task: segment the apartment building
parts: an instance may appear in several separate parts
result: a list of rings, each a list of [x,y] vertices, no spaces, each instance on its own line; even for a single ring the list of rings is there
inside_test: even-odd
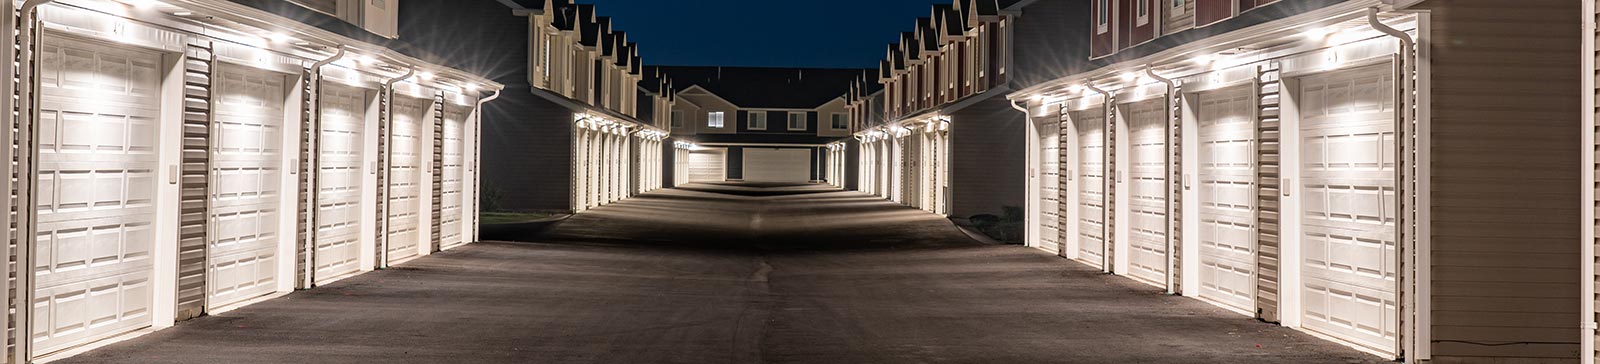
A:
[[[1035,1],[958,0],[933,6],[928,16],[915,19],[909,31],[901,32],[898,42],[889,45],[871,82],[880,84],[871,88],[859,86],[853,98],[864,128],[854,132],[860,143],[859,165],[872,168],[861,172],[861,189],[902,204],[953,217],[968,217],[981,214],[1002,215],[1007,207],[1021,208],[1024,204],[1022,160],[1006,157],[1023,155],[1023,146],[1013,142],[1025,133],[1024,119],[1002,95],[1020,87],[1015,77],[1013,44],[1018,36],[1059,38],[1049,34],[1021,34],[1015,31],[1019,23],[1028,21],[1020,14]],[[871,99],[882,98],[881,110],[869,112]],[[1055,22],[1050,17],[1039,17],[1039,22]],[[872,96],[880,86],[883,94]]]
[[[655,110],[671,108],[670,90],[662,94],[660,85],[644,86],[645,72],[639,52],[640,45],[628,40],[627,33],[613,27],[610,17],[601,16],[596,6],[563,0],[529,1],[518,2],[522,7],[514,12],[525,19],[518,34],[506,33],[496,40],[526,51],[514,59],[526,59],[526,90],[516,89],[524,96],[508,122],[485,125],[486,130],[496,137],[485,142],[485,162],[498,166],[485,174],[485,188],[494,190],[503,199],[497,202],[504,210],[581,212],[662,187],[668,127]]]
[[[1073,35],[1037,57],[1073,60],[1053,66],[1058,77],[1008,93],[1028,115],[1027,134],[1029,245],[1150,285],[1153,289],[1204,300],[1247,317],[1291,327],[1390,358],[1411,362],[1486,363],[1594,362],[1594,12],[1593,1],[1383,0],[1171,1],[1095,0],[1060,2]]]
[[[844,96],[854,78],[864,71],[857,69],[726,67],[650,66],[667,76],[675,93],[673,108],[669,115],[673,140],[681,142],[678,161],[684,162],[682,178],[676,179],[674,183],[739,181],[752,182],[830,183],[830,143],[850,137],[851,131]]]

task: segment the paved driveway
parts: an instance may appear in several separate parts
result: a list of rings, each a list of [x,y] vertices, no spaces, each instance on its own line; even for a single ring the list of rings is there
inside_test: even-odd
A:
[[[971,240],[942,218],[855,193],[805,186],[694,185],[689,188],[657,192],[581,214],[525,242],[477,244],[219,315],[184,322],[175,327],[67,359],[65,363],[1169,363],[1343,363],[1377,361],[1375,357],[1189,299],[1162,295],[1153,287],[1108,275],[1027,247],[985,245]]]

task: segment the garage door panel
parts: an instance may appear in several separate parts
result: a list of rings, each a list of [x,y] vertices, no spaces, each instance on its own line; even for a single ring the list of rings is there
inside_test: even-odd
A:
[[[1071,116],[1078,130],[1079,146],[1078,172],[1081,176],[1079,186],[1079,222],[1079,260],[1096,267],[1102,267],[1104,262],[1105,237],[1104,214],[1105,153],[1104,132],[1105,117],[1097,108],[1092,110],[1072,112]]]
[[[743,153],[743,180],[751,182],[787,182],[804,183],[810,180],[809,174],[811,162],[810,158],[811,150],[805,149],[778,149],[744,148]]]
[[[689,182],[721,182],[725,181],[726,163],[726,150],[705,150],[703,151],[691,151],[689,161]]]
[[[1302,206],[1301,267],[1304,283],[1302,294],[1305,327],[1388,352],[1395,349],[1396,304],[1395,281],[1397,200],[1394,179],[1395,168],[1393,78],[1387,66],[1376,66],[1309,76],[1301,80],[1301,132]]]
[[[42,44],[40,104],[37,221],[34,306],[38,320],[32,330],[37,353],[47,353],[150,325],[149,312],[153,301],[149,280],[153,269],[152,252],[154,233],[157,128],[160,54],[50,35],[46,35]]]
[[[424,136],[431,100],[402,97],[396,97],[393,103],[393,127],[391,131],[390,170],[388,191],[389,205],[385,210],[388,214],[388,254],[389,264],[395,264],[418,255],[421,232],[422,192],[424,144]]]
[[[1200,186],[1199,191],[1200,213],[1199,236],[1200,296],[1236,309],[1249,310],[1254,309],[1255,273],[1256,176],[1254,100],[1251,90],[1245,86],[1195,94],[1199,149]]]
[[[321,113],[318,154],[317,218],[314,274],[318,283],[345,276],[359,271],[359,247],[362,230],[361,210],[363,170],[366,90],[335,84],[325,84],[321,89]]]
[[[1040,119],[1039,134],[1039,142],[1040,150],[1038,156],[1041,162],[1039,186],[1040,186],[1040,224],[1039,248],[1052,252],[1060,252],[1061,202],[1061,180],[1062,161],[1060,149],[1061,143],[1061,121],[1059,116],[1047,116]]]
[[[464,243],[462,221],[463,216],[465,176],[465,125],[472,109],[465,107],[451,105],[445,107],[442,148],[443,154],[441,200],[441,245],[448,248]]]
[[[210,197],[210,245],[207,252],[210,257],[209,281],[211,306],[227,305],[275,291],[278,277],[274,264],[279,244],[285,243],[285,236],[280,233],[280,201],[282,197],[283,133],[286,87],[283,75],[249,68],[224,64],[218,68],[211,162],[212,193]]]
[[[1129,178],[1130,196],[1128,207],[1130,222],[1129,226],[1130,272],[1133,277],[1152,282],[1164,282],[1166,278],[1166,225],[1167,219],[1166,194],[1167,139],[1164,101],[1152,100],[1122,106],[1129,118],[1129,140],[1131,149]]]

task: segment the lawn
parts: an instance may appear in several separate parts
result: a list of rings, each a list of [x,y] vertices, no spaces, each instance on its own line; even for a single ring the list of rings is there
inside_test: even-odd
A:
[[[480,224],[486,225],[507,224],[511,224],[529,222],[548,218],[558,216],[558,214],[548,213],[521,213],[499,212],[485,212],[480,214]]]

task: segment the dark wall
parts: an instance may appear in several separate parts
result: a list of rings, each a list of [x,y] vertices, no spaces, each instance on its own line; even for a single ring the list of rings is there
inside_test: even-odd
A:
[[[743,175],[742,174],[743,170],[742,165],[743,157],[742,153],[743,151],[742,147],[728,147],[726,156],[727,160],[726,166],[727,172],[725,177],[729,180],[743,180]]]
[[[501,198],[500,204],[506,211],[566,211],[571,209],[571,189],[572,111],[533,95],[529,89],[506,90],[509,95],[527,96],[504,98],[489,105],[484,116],[481,170],[484,196],[489,196],[489,191],[497,191]]]
[[[819,112],[806,112],[806,121],[807,125],[805,130],[788,130],[788,111],[763,111],[767,116],[767,122],[766,129],[750,129],[750,111],[741,110],[736,112],[736,128],[738,135],[780,134],[785,135],[817,135],[819,128]],[[730,137],[739,142],[758,142],[754,140],[741,140],[737,137]]]
[[[979,214],[1001,215],[1004,206],[1023,207],[1025,196],[1024,165],[1025,161],[1025,120],[1021,112],[1011,108],[1005,98],[991,98],[951,114],[950,153],[951,214],[955,217],[968,217]]]
[[[845,158],[845,169],[842,174],[845,179],[843,185],[846,190],[860,190],[859,181],[859,169],[860,171],[859,159],[861,151],[861,147],[858,141],[852,140],[847,143]]]
[[[665,188],[670,188],[676,185],[676,155],[675,138],[670,138],[662,141],[662,171],[663,175],[661,187]]]

